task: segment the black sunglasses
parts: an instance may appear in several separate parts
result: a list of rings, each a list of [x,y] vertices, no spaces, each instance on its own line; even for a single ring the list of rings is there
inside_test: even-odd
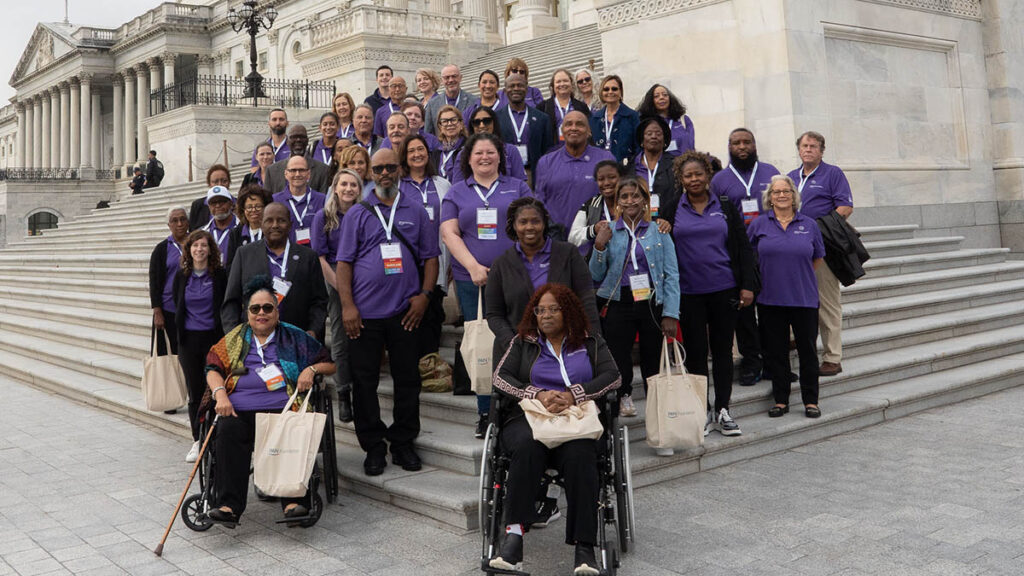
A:
[[[477,126],[481,126],[490,125],[493,123],[493,118],[489,117],[484,117],[480,118],[476,118],[471,121],[473,125]]]
[[[376,165],[372,167],[373,174],[381,175],[386,171],[392,173],[398,172],[399,166],[396,164],[384,164],[380,165]]]
[[[249,313],[255,315],[262,311],[265,314],[270,314],[276,309],[274,305],[269,303],[266,303],[261,305],[257,304],[253,304],[248,307]]]

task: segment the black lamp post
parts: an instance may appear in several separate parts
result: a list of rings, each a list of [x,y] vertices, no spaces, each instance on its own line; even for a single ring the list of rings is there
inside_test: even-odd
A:
[[[239,32],[246,28],[250,38],[250,47],[249,51],[251,70],[246,77],[247,86],[245,97],[261,98],[265,96],[262,83],[263,79],[257,70],[256,36],[261,26],[268,30],[272,27],[274,21],[279,13],[272,4],[261,11],[257,6],[257,0],[245,0],[240,10],[230,9],[226,17],[233,30]]]

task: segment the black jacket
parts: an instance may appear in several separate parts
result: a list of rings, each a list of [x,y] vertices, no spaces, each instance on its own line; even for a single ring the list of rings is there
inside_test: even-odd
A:
[[[751,247],[742,216],[734,204],[725,196],[720,196],[719,201],[728,224],[727,251],[730,256],[730,266],[737,284],[741,290],[748,290],[756,294],[760,291],[761,284],[760,273]],[[680,194],[675,202],[668,205],[662,204],[659,217],[674,225],[674,218],[682,199]]]
[[[390,99],[381,96],[378,86],[372,94],[368,96],[364,99],[364,103],[370,105],[372,108],[375,115],[376,112],[383,104]]]
[[[843,286],[849,286],[865,274],[862,264],[867,261],[870,257],[860,238],[859,232],[845,219],[834,210],[817,220],[826,251],[824,260],[833,273]]]
[[[529,126],[529,136],[527,144],[528,162],[524,161],[524,165],[528,169],[535,167],[537,162],[556,142],[550,118],[543,112],[535,108],[527,106],[526,121]],[[502,140],[506,143],[516,144],[515,130],[508,112],[503,109],[497,113]]]
[[[192,231],[205,227],[209,222],[211,218],[208,206],[206,204],[206,195],[196,199],[191,203],[189,213],[189,230]]]
[[[551,97],[543,101],[537,108],[549,116],[551,125],[552,133],[557,142],[559,139],[558,134],[559,134],[557,125],[560,112],[556,110],[555,98]],[[573,111],[581,111],[586,117],[589,122],[590,108],[583,102],[571,96],[571,106]]]
[[[650,191],[652,195],[659,196],[659,217],[663,218],[664,212],[667,206],[677,204],[680,199],[681,189],[675,178],[672,168],[673,159],[668,153],[663,153],[656,170],[654,180],[654,184]],[[635,174],[637,163],[641,157],[639,154],[628,161],[627,167],[630,174]]]
[[[146,183],[144,187],[147,188],[158,187],[163,178],[164,168],[162,162],[154,158],[155,159],[147,161],[146,176]]]
[[[244,223],[240,222],[234,227],[229,234],[229,242],[226,260],[225,268],[229,270],[236,254],[239,248],[250,243],[249,237],[242,234],[243,224]]]
[[[151,255],[149,266],[149,293],[151,304],[150,308],[162,308],[163,304],[163,291],[167,278],[166,264],[168,245],[169,240],[166,238],[156,245]]]
[[[294,325],[305,331],[312,331],[323,342],[328,298],[322,270],[317,254],[308,247],[291,243],[286,279],[293,283],[281,306],[280,320]],[[221,309],[222,325],[226,333],[244,321],[246,317],[243,308],[242,293],[245,282],[257,275],[271,275],[265,239],[239,247],[231,264],[223,305]]]
[[[485,290],[486,309],[485,313],[489,327],[495,336],[494,349],[494,359],[503,353],[515,335],[527,305],[534,292],[533,284],[516,248],[512,247],[495,259],[491,266]],[[590,324],[590,332],[600,334],[600,319],[597,308],[593,282],[587,265],[576,246],[565,242],[552,240],[548,282],[562,284],[573,290],[582,302]]]
[[[185,324],[187,313],[187,306],[185,296],[185,291],[187,283],[187,279],[180,267],[173,282],[173,295],[177,311],[175,319],[179,343],[185,341]],[[220,311],[224,300],[227,281],[227,271],[221,266],[213,275],[213,301],[214,329],[218,335],[218,339],[224,335]]]

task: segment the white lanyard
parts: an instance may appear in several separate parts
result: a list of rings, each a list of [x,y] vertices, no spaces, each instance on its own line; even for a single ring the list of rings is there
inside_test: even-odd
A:
[[[558,102],[557,98],[555,98],[554,103],[557,109],[560,113],[559,124],[563,121],[565,116],[568,112],[572,110],[572,102],[571,97],[568,103],[564,109],[561,106]]]
[[[448,99],[446,94],[445,96],[446,100],[446,104],[453,106],[457,108],[458,108],[459,103],[461,100],[462,91],[460,89],[460,91],[456,98],[454,103],[448,103]]]
[[[231,228],[226,229],[218,236],[218,230],[215,224],[215,220],[211,220],[207,227],[207,231],[214,237],[215,242],[219,248],[225,236],[231,232]]]
[[[610,222],[608,223],[612,222],[606,201],[602,198],[601,202],[605,221]]]
[[[286,241],[286,247],[284,251],[281,264],[277,263],[272,256],[268,255],[268,258],[271,264],[278,266],[280,270],[280,278],[286,279],[286,274],[288,263],[288,257],[290,249],[290,241]]]
[[[447,171],[446,167],[448,162],[457,151],[459,149],[454,149],[446,153],[442,151],[442,161],[440,169],[441,169],[441,174],[443,177],[447,177]]]
[[[330,164],[331,151],[323,142],[323,140],[320,141],[322,162],[325,164]]]
[[[747,198],[751,197],[750,191],[755,179],[756,173],[758,166],[758,162],[755,162],[749,180],[745,182],[733,165],[730,163],[729,167],[730,169],[745,188]]]
[[[249,230],[249,236],[250,242],[254,242],[258,241],[262,239],[262,229],[257,229],[255,230],[251,228]]]
[[[274,146],[272,137],[268,139],[268,142],[271,143],[274,151],[275,159],[280,149],[286,144],[287,140],[287,138],[283,139],[280,145],[275,145]]]
[[[262,365],[265,366],[267,365],[264,354],[264,347],[269,346],[273,339],[276,331],[270,334],[267,338],[265,343],[261,345],[258,339],[254,333],[253,336],[253,342],[257,353],[260,358]]]
[[[485,208],[489,208],[489,199],[493,194],[499,184],[500,180],[495,180],[488,190],[486,197],[483,193],[478,185],[474,184],[474,188],[477,194],[483,202]]]
[[[304,208],[300,216],[296,206],[298,202],[294,196],[289,199],[289,204],[293,213],[297,219],[297,226],[302,229],[304,224],[304,219],[308,212],[308,210],[311,200],[309,193],[309,189],[307,187],[307,193],[302,196],[306,201]]]
[[[803,168],[801,165],[800,172],[800,181],[798,187],[798,192],[802,194],[805,185],[816,172],[820,166],[820,162],[812,172],[805,177],[803,174]]]
[[[611,122],[608,122],[607,118],[607,114],[605,113],[603,118],[604,122],[604,131],[606,143],[606,146],[610,146],[611,142],[611,137],[614,124],[615,120],[614,115]]]
[[[623,223],[626,230],[631,239],[630,248],[630,257],[634,272],[638,272],[639,268],[636,253],[638,241],[635,233],[623,219]]]
[[[647,176],[648,186],[649,193],[653,193],[654,184],[655,178],[660,162],[660,156],[658,161],[654,165],[653,169],[649,166],[644,153],[641,153],[641,157],[644,165],[648,172]]]
[[[396,196],[395,200],[391,207],[391,212],[388,220],[386,223],[378,204],[374,208],[375,212],[383,227],[389,244],[392,240],[392,233],[394,221],[400,199],[400,191]]]
[[[340,134],[338,136],[339,138],[344,139],[349,137],[353,130],[353,125],[350,123],[346,129],[339,129]]]
[[[524,111],[524,119],[521,125],[516,126],[516,123],[511,106],[507,106],[507,110],[514,129],[516,140],[516,144],[518,145],[522,144],[522,136],[528,121],[528,112]]]
[[[674,123],[674,122],[672,119],[666,119],[670,131],[670,133],[673,127]]]
[[[409,180],[410,184],[420,193],[423,203],[424,207],[429,205],[428,197],[430,190],[432,182],[430,178],[425,179],[423,188],[421,188],[410,176]]]
[[[184,255],[183,254],[183,249],[177,242],[173,240],[173,236],[172,238],[169,238],[169,240],[168,244],[172,246],[178,251],[179,255],[179,257]]]
[[[564,384],[569,389],[572,385],[570,379],[567,373],[566,367],[561,355],[555,352],[549,340],[545,340],[546,347],[554,357],[558,363]],[[562,346],[562,351],[564,351],[565,343],[565,339],[563,339]]]

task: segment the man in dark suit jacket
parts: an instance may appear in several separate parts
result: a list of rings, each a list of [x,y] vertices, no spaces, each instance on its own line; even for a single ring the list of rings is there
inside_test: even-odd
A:
[[[327,291],[318,255],[308,247],[289,242],[291,220],[286,206],[277,202],[266,205],[262,228],[264,239],[239,247],[232,262],[221,314],[223,328],[226,333],[244,321],[246,317],[242,297],[243,287],[250,278],[259,275],[267,275],[274,278],[275,289],[279,291],[280,320],[297,326],[322,342],[324,338],[327,300]],[[281,293],[287,286],[287,294],[281,299]]]
[[[330,169],[327,165],[314,159],[312,155],[307,153],[308,143],[308,136],[306,128],[302,125],[296,124],[289,127],[288,144],[292,156],[304,156],[307,160],[310,168],[309,185],[313,190],[326,193],[329,186]],[[265,188],[273,194],[281,191],[288,185],[284,175],[288,159],[275,162],[268,167],[264,180]]]
[[[550,117],[525,103],[526,90],[526,79],[521,74],[510,74],[505,81],[505,93],[508,99],[507,109],[499,112],[498,117],[503,142],[514,144],[519,150],[532,183],[532,171],[538,160],[555,144]]]

